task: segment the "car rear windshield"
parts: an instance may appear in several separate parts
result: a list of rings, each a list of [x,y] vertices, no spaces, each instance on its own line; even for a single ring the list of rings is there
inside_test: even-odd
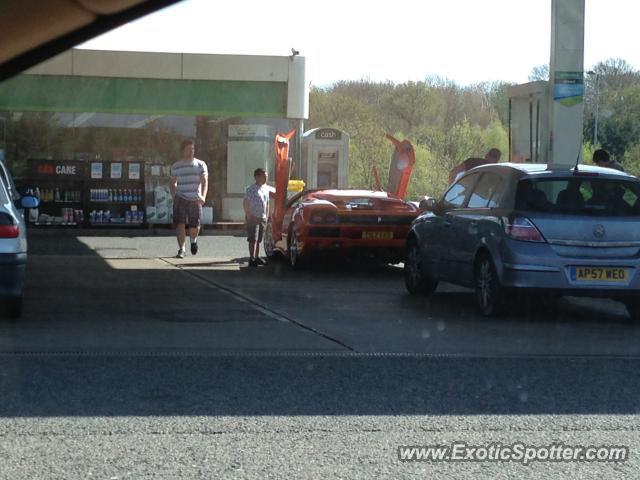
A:
[[[524,179],[519,182],[516,195],[516,209],[527,211],[582,215],[605,216],[640,216],[640,182],[632,179],[622,179],[578,177],[565,178]]]

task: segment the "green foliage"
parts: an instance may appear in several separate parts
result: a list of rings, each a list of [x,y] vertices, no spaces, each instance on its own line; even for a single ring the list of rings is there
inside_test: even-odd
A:
[[[490,148],[497,147],[506,154],[508,144],[506,124],[506,83],[486,83],[463,88],[448,80],[432,76],[423,82],[408,82],[404,84],[374,83],[365,80],[358,82],[340,82],[328,89],[313,88],[310,93],[310,118],[306,124],[307,128],[332,127],[343,129],[350,134],[350,186],[369,188],[373,186],[372,166],[376,165],[383,187],[387,181],[389,164],[393,148],[384,135],[387,131],[400,139],[407,138],[413,143],[417,158],[409,188],[409,198],[418,199],[425,195],[437,196],[446,188],[449,170],[468,157],[484,156]]]
[[[598,122],[598,139],[599,147],[607,149],[616,159],[627,161],[627,151],[640,141],[640,72],[624,60],[616,58],[597,63],[586,77],[584,137],[593,140],[596,118]]]
[[[584,142],[582,146],[582,159],[581,163],[586,164],[593,164],[592,160],[594,151],[596,150],[596,147],[589,142]]]
[[[447,185],[448,177],[448,170],[444,168],[438,158],[424,145],[418,144],[414,146],[416,155],[416,163],[414,167],[408,191],[408,198],[417,200],[426,195],[436,197],[442,194]]]
[[[600,116],[599,127],[599,142],[616,157],[620,158],[624,155],[625,151],[640,139],[640,79],[638,84],[622,87],[618,90],[607,92],[603,99],[604,108],[599,110],[604,113]]]
[[[502,160],[508,160],[508,149],[509,143],[508,134],[508,130],[503,123],[496,119],[483,132],[483,151],[488,151],[489,149],[494,147],[499,149],[502,153]]]
[[[623,165],[626,171],[631,174],[636,176],[640,176],[640,140],[639,142],[629,147],[625,152],[624,156],[622,160]]]

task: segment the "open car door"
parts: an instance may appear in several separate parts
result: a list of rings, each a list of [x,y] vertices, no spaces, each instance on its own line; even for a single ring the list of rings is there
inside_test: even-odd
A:
[[[276,241],[280,239],[282,235],[282,221],[284,216],[287,197],[287,192],[290,174],[289,151],[291,138],[295,135],[296,131],[295,129],[285,134],[276,133],[274,141],[275,161],[275,192],[272,192],[272,200],[271,219],[273,240]]]
[[[395,147],[392,157],[389,169],[389,177],[386,191],[391,195],[403,199],[406,195],[409,182],[415,162],[415,152],[411,143],[407,140],[400,141],[389,134],[385,136],[392,142]]]

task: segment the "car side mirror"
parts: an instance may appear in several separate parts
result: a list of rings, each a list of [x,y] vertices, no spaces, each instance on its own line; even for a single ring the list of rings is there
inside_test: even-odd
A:
[[[30,209],[37,208],[39,205],[39,199],[36,197],[32,196],[28,195],[30,196],[25,196],[21,197],[20,202],[21,209],[22,208],[26,209]]]
[[[425,197],[420,201],[419,205],[419,209],[422,211],[426,211],[433,212],[436,208],[437,204],[437,200],[435,198],[431,197]]]

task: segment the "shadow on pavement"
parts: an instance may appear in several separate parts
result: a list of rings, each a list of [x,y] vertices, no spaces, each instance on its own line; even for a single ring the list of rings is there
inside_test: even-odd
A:
[[[304,302],[297,289],[313,288],[314,282],[340,280],[341,284],[318,295],[359,292],[371,303],[390,294],[406,312],[444,312],[454,304],[466,321],[451,319],[446,333],[455,337],[486,320],[474,315],[472,294],[462,290],[442,291],[429,300],[406,296],[401,285],[401,270],[395,267],[365,267],[336,271],[331,265],[298,274],[280,262],[259,269],[198,270],[212,263],[194,260],[187,273],[158,259],[137,259],[144,263],[144,269],[118,259],[108,262],[78,240],[40,248],[40,261],[32,266],[39,272],[28,280],[31,300],[25,320],[15,325],[2,325],[0,363],[0,417],[117,416],[444,415],[513,414],[634,414],[640,411],[640,357],[603,356],[547,356],[365,355],[353,355],[316,332],[271,317],[243,301],[201,283],[196,285],[188,276],[205,271],[208,279],[232,286],[249,282],[259,286],[269,278],[295,302]],[[587,314],[588,306],[562,307],[564,318],[541,320],[537,328],[554,327],[554,322],[575,322],[606,334],[609,323],[622,323],[623,315]],[[76,264],[59,251],[84,258]],[[383,281],[388,275],[394,278],[393,287]],[[497,322],[514,322],[509,317]],[[113,267],[120,260],[124,268]]]
[[[111,416],[227,416],[244,415],[267,416],[294,415],[466,415],[499,414],[636,414],[640,409],[639,361],[634,359],[492,358],[342,357],[323,356],[193,357],[88,357],[4,357],[0,387],[3,393],[0,411],[2,417]]]

